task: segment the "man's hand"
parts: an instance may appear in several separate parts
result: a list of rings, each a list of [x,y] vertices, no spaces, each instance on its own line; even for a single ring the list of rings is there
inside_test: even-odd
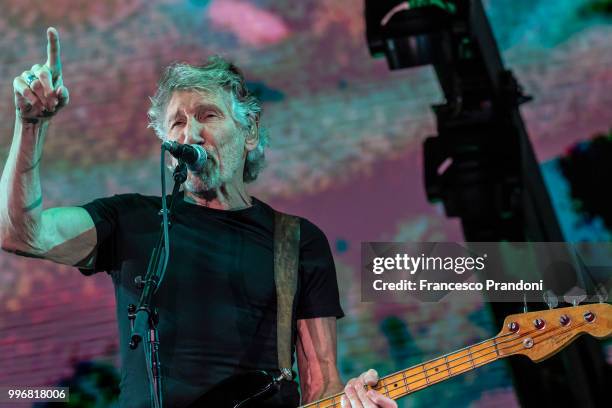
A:
[[[346,395],[342,397],[342,408],[351,408],[397,408],[397,403],[393,400],[373,390],[367,390],[365,386],[374,386],[378,381],[378,375],[376,371],[371,369],[361,374],[358,378],[350,379],[344,389]]]
[[[44,65],[34,64],[31,69],[25,71],[13,81],[15,104],[18,116],[23,120],[30,123],[53,116],[64,106],[68,103],[69,95],[67,88],[63,85],[62,70],[60,56],[60,47],[58,31],[51,26],[47,31],[47,60]]]

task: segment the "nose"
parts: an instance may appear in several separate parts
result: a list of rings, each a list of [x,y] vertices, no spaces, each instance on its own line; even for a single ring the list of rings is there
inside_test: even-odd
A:
[[[192,117],[190,117],[185,126],[183,130],[184,131],[183,140],[183,144],[202,144],[206,141],[202,136],[202,127],[200,123]]]

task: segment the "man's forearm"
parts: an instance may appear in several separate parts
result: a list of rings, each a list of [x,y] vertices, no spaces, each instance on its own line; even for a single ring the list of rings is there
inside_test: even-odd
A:
[[[304,319],[297,321],[298,333],[296,351],[299,371],[303,402],[308,403],[342,391],[343,387],[336,365],[336,317]]]
[[[43,199],[39,171],[44,141],[48,126],[48,120],[40,120],[36,123],[23,122],[17,115],[15,123],[14,134],[9,154],[0,179],[0,242],[4,250],[19,250],[18,246],[24,246],[28,249],[34,249],[35,239],[41,216]]]

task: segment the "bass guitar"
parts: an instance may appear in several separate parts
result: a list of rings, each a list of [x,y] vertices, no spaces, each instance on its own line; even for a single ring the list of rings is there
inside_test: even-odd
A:
[[[503,328],[495,337],[381,378],[375,387],[369,387],[393,399],[398,399],[502,358],[514,355],[524,355],[537,363],[555,354],[568,345],[580,335],[587,334],[601,339],[612,336],[612,304],[599,303],[512,315],[506,317]],[[278,388],[281,378],[274,378],[263,370],[230,377],[214,387],[189,407],[192,408],[214,407],[219,408],[250,408],[257,407],[259,402],[271,396]],[[297,408],[326,408],[341,407],[342,392],[317,401],[309,403]]]

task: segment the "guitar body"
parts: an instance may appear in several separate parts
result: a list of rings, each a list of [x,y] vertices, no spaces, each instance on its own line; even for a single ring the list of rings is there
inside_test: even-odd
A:
[[[193,403],[187,408],[253,408],[261,405],[257,403],[266,399],[275,394],[278,390],[278,384],[274,381],[273,377],[264,371],[254,371],[232,376],[219,383]]]

